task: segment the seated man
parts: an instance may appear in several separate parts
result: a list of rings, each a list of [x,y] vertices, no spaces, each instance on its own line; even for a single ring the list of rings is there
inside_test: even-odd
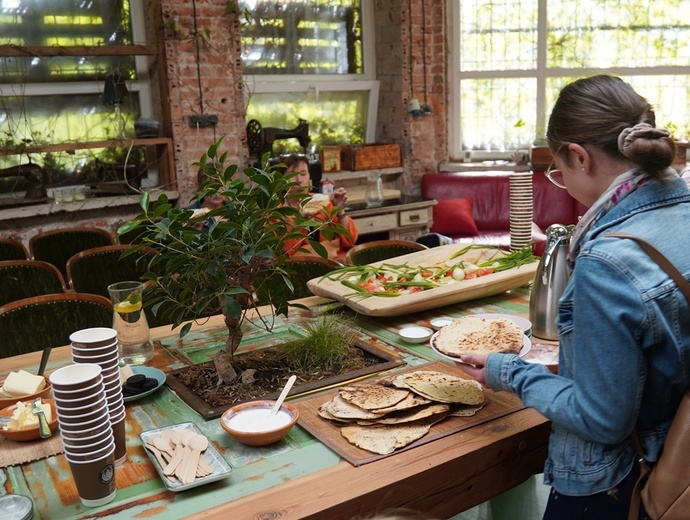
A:
[[[348,250],[354,246],[358,236],[358,230],[354,220],[345,214],[344,206],[347,199],[346,189],[341,187],[335,189],[328,197],[316,193],[313,198],[313,203],[307,202],[303,199],[298,197],[288,197],[288,204],[294,207],[299,207],[303,214],[312,218],[317,221],[324,222],[328,221],[343,226],[348,232],[350,236],[338,234],[331,240],[327,240],[319,231],[318,241],[328,250],[329,259],[343,260]],[[309,165],[307,157],[303,155],[293,154],[280,158],[287,166],[285,173],[298,172],[294,179],[300,186],[296,190],[301,193],[311,193],[312,187],[309,172]],[[293,240],[286,243],[286,250],[290,255],[299,254],[298,248],[308,246],[307,240]],[[335,208],[339,210],[336,215],[331,217]]]

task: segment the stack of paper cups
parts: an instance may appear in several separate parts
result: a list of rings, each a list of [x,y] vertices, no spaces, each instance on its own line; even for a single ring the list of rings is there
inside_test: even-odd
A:
[[[63,367],[53,372],[49,378],[53,389],[58,421],[64,448],[65,456],[69,464],[82,503],[87,506],[94,507],[110,503],[115,497],[116,492],[115,479],[115,443],[108,412],[101,367],[96,364],[86,363]]]
[[[123,398],[120,375],[117,331],[111,328],[100,327],[80,330],[70,335],[73,363],[94,363],[100,366],[102,370],[103,383],[107,405],[107,410],[115,441],[115,463],[120,464],[126,460],[125,408]]]
[[[531,242],[532,238],[533,203],[532,180],[532,172],[513,172],[510,177],[510,223],[511,251],[519,250]]]

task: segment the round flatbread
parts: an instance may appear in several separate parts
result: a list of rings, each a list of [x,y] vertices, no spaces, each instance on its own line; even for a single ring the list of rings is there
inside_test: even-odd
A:
[[[430,371],[417,371],[403,377],[402,380],[410,389],[424,397],[436,401],[446,403],[456,403],[472,405],[477,405],[484,402],[484,396],[481,384],[476,381],[440,372]]]
[[[346,401],[365,410],[374,410],[391,407],[401,401],[409,395],[409,390],[402,389],[384,386],[378,383],[369,383],[344,387],[339,392],[340,396]]]
[[[449,356],[458,357],[467,353],[477,353],[486,354],[499,352],[506,353],[519,353],[523,345],[523,330],[513,321],[506,318],[497,318],[487,319],[465,316],[454,321],[439,330],[434,341],[434,347],[440,352]]]
[[[340,395],[336,395],[335,397],[323,405],[324,409],[333,416],[339,419],[372,419],[380,417],[382,414],[363,409],[344,400]]]
[[[309,198],[304,201],[301,208],[301,214],[304,216],[314,216],[323,210],[327,208],[330,198],[328,195],[316,193]]]
[[[434,423],[442,419],[444,417],[432,416],[413,422],[395,425],[362,426],[358,425],[349,425],[341,427],[341,435],[354,445],[365,450],[382,455],[387,455],[398,449],[406,446],[426,435]]]
[[[388,414],[378,419],[364,420],[357,420],[357,424],[365,426],[379,424],[401,424],[415,421],[429,417],[435,416],[440,414],[442,419],[449,412],[450,406],[447,404],[435,403],[416,407],[412,409]]]

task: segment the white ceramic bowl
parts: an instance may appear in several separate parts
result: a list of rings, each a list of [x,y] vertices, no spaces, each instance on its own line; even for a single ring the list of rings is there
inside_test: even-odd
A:
[[[428,327],[416,326],[406,326],[401,329],[398,333],[401,338],[405,341],[411,343],[422,343],[427,341],[432,335],[434,331]]]
[[[447,316],[440,316],[429,321],[431,325],[434,330],[438,330],[443,327],[451,323],[456,318],[454,318]]]

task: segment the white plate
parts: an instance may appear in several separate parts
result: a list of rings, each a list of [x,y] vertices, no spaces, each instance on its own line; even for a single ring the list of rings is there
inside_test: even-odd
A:
[[[166,376],[164,372],[158,369],[152,367],[132,365],[131,368],[134,374],[142,374],[150,378],[156,379],[158,382],[157,386],[151,389],[141,393],[123,398],[123,402],[130,402],[147,396],[157,391],[166,381]]]
[[[430,345],[433,350],[439,355],[456,363],[461,363],[470,364],[464,362],[458,357],[451,356],[447,354],[441,352],[436,348],[435,344],[435,340],[439,333],[440,332],[435,332],[432,336],[430,340]],[[530,338],[523,334],[523,346],[518,355],[521,357],[525,356],[531,349],[531,342]]]
[[[532,325],[531,321],[525,318],[519,316],[508,314],[473,314],[472,316],[483,319],[491,319],[502,318],[509,319],[515,322],[523,331],[527,336],[531,336]]]
[[[150,459],[163,482],[170,491],[177,492],[196,487],[212,482],[224,479],[229,476],[232,470],[225,460],[210,442],[204,454],[213,472],[208,476],[196,478],[192,483],[184,484],[176,479],[171,479],[163,473],[163,469],[160,465],[154,454],[146,448],[146,443],[150,437],[159,435],[166,430],[190,430],[197,434],[202,435],[201,431],[193,423],[189,422],[142,432],[139,436]]]

